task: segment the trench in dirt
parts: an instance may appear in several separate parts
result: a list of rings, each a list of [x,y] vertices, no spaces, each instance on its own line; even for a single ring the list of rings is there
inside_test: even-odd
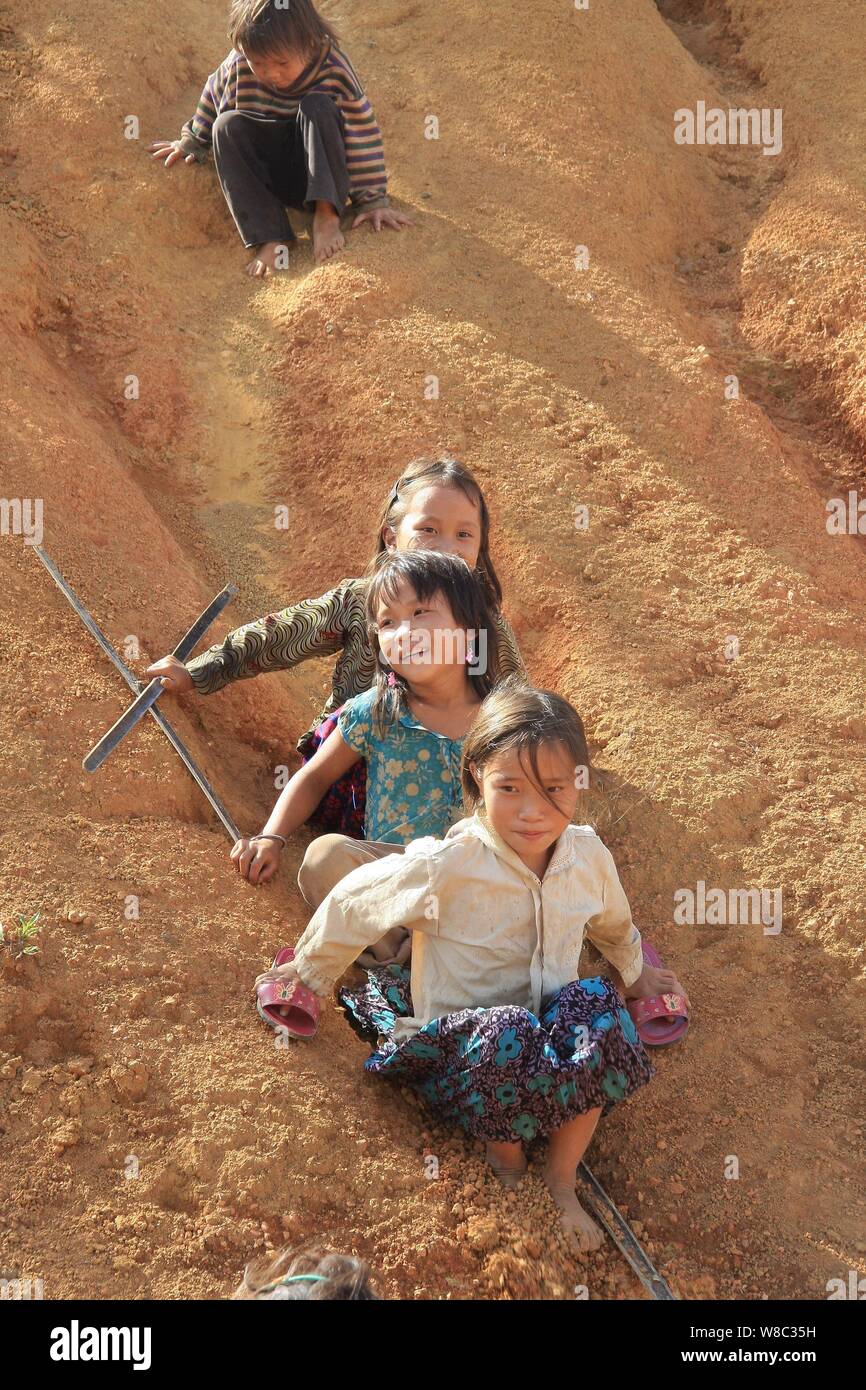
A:
[[[809,460],[817,483],[836,488],[855,487],[864,475],[860,449],[832,414],[810,398],[808,384],[794,361],[763,354],[750,342],[741,322],[745,278],[760,268],[760,251],[752,252],[749,243],[767,208],[782,192],[786,174],[773,157],[756,162],[751,149],[732,146],[716,149],[716,158],[726,167],[721,176],[731,188],[730,218],[719,225],[716,238],[691,248],[677,263],[683,286],[704,329],[703,339],[711,353],[737,378],[739,389],[759,406],[802,461]],[[758,74],[745,62],[724,0],[656,0],[657,8],[681,44],[707,76],[711,89],[719,92],[721,108],[764,109],[769,103]]]

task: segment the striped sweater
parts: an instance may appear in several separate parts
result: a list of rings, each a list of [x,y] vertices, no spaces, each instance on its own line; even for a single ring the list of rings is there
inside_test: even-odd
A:
[[[227,110],[238,110],[265,117],[293,119],[297,113],[301,96],[321,92],[331,97],[343,115],[347,164],[350,181],[350,202],[354,209],[387,206],[387,179],[381,133],[370,104],[349,59],[328,40],[304,70],[294,85],[282,93],[265,86],[254,74],[244,56],[233,49],[207,81],[194,116],[183,127],[180,143],[185,153],[204,159],[212,142],[212,127],[218,115]]]
[[[313,749],[313,736],[320,723],[352,697],[368,690],[375,680],[376,668],[366,620],[366,585],[363,579],[348,578],[323,596],[306,600],[233,630],[222,641],[186,663],[198,694],[212,694],[237,679],[247,679],[262,673],[290,669],[306,659],[339,653],[332,676],[332,689],[319,715],[298,742],[298,751],[307,756]],[[515,672],[526,673],[513,632],[499,609],[495,613],[499,653],[499,675],[503,677]]]

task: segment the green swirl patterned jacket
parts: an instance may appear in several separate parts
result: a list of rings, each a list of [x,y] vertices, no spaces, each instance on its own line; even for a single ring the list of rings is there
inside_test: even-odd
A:
[[[339,653],[333,672],[331,692],[322,710],[296,745],[303,756],[311,753],[314,729],[348,699],[370,688],[375,679],[375,664],[365,621],[365,580],[348,578],[320,597],[305,600],[233,630],[220,642],[186,664],[198,694],[211,694],[235,680],[248,678],[267,672],[290,669],[305,659]],[[497,612],[501,676],[525,672],[514,634],[501,612]]]

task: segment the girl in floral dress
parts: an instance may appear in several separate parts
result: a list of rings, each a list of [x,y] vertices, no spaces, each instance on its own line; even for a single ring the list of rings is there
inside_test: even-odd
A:
[[[498,630],[482,584],[461,558],[433,550],[395,551],[382,556],[368,586],[367,613],[376,652],[377,681],[371,689],[346,702],[329,737],[287,784],[260,835],[238,840],[230,853],[238,871],[253,884],[266,881],[274,875],[287,837],[311,815],[326,788],[362,760],[366,768],[366,803],[363,842],[340,832],[320,836],[309,845],[298,877],[302,893],[314,911],[340,879],[360,864],[401,852],[407,843],[421,835],[441,835],[464,814],[460,773],[463,741],[485,695],[491,690],[499,671]],[[395,929],[373,946],[370,962],[407,959],[411,940],[405,931]]]

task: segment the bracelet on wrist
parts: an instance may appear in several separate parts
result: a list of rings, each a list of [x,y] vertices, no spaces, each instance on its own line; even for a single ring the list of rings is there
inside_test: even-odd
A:
[[[251,837],[251,841],[266,840],[277,840],[283,848],[287,847],[287,839],[281,835],[270,833],[261,833]]]

